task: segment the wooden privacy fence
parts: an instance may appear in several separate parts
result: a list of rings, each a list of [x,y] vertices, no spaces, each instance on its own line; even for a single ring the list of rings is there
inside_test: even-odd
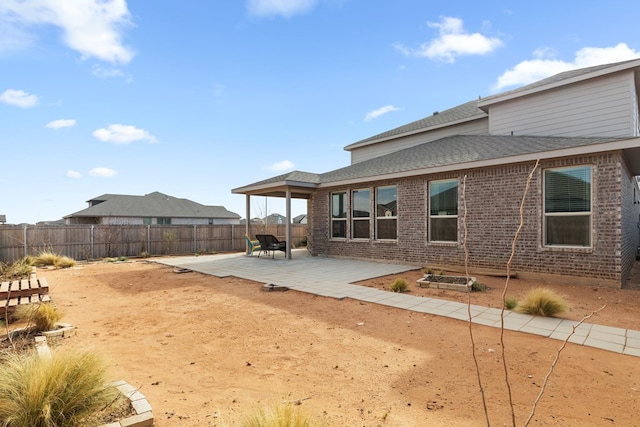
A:
[[[37,255],[45,250],[79,260],[85,260],[115,257],[204,254],[208,253],[245,251],[245,225],[77,225],[55,226],[22,226],[0,225],[0,262],[12,263],[28,255]],[[250,225],[250,234],[252,238],[257,234],[272,234],[283,240],[286,234],[286,225]],[[292,247],[298,247],[306,243],[307,225],[292,224]]]

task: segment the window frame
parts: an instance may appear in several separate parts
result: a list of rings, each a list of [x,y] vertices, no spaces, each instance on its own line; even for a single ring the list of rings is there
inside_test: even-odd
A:
[[[375,240],[390,241],[396,241],[398,237],[398,196],[397,198],[398,190],[397,185],[389,185],[385,186],[375,187],[374,197],[375,225]],[[378,215],[378,207],[379,191],[394,189],[394,196],[395,206],[392,211],[385,211],[384,215]],[[390,221],[393,220],[395,225],[394,236],[393,238],[379,238],[380,225],[380,221]],[[395,210],[395,214],[389,215],[385,213],[389,212],[394,213]]]
[[[348,235],[348,228],[347,230],[349,210],[348,199],[347,194],[349,193],[345,190],[346,191],[339,191],[330,193],[330,234],[330,239],[336,239],[345,240]],[[334,196],[342,196],[341,198],[344,206],[343,209],[344,216],[334,216]],[[334,224],[338,224],[336,223],[341,223],[344,234],[343,236],[334,236]]]
[[[542,214],[543,218],[542,223],[542,246],[546,248],[562,248],[589,249],[593,247],[593,216],[594,212],[593,205],[593,165],[587,164],[582,165],[576,165],[546,168],[542,172]],[[548,179],[547,172],[567,170],[579,170],[584,169],[588,170],[589,186],[589,211],[583,211],[547,212],[547,181]],[[551,218],[563,218],[578,217],[588,217],[587,229],[584,236],[588,242],[586,245],[576,244],[565,244],[549,243],[548,228],[548,219]]]
[[[459,189],[460,183],[458,178],[448,178],[446,179],[441,179],[429,181],[427,190],[428,198],[428,207],[427,211],[428,215],[428,243],[447,244],[457,244],[459,241],[459,226],[458,222],[459,214]],[[432,208],[432,192],[433,184],[446,183],[450,183],[448,182],[455,183],[456,194],[455,203],[456,201],[455,209],[457,214],[441,214],[433,215],[431,210]],[[455,239],[451,240],[439,240],[433,239],[433,220],[437,221],[441,219],[455,219]]]
[[[371,224],[372,210],[371,205],[372,199],[371,188],[360,188],[351,191],[351,195],[350,199],[351,203],[350,209],[351,219],[351,225],[350,238],[353,240],[371,240]],[[354,213],[356,207],[356,194],[360,194],[368,193],[367,202],[367,209],[368,216],[356,216]],[[363,230],[362,226],[358,227],[356,225],[357,222],[367,223],[366,231],[366,237],[356,237],[355,235],[359,230]]]

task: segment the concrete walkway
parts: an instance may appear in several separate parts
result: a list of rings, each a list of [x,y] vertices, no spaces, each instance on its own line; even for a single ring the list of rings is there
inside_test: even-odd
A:
[[[167,258],[160,259],[159,263],[222,277],[233,276],[284,287],[294,290],[337,299],[349,298],[413,311],[468,321],[469,311],[467,304],[463,303],[390,292],[351,283],[415,269],[415,266],[310,256],[305,249],[292,250],[292,260],[286,260],[281,252],[275,253],[275,259],[264,255],[260,257],[241,254],[228,254]],[[504,328],[509,330],[527,333],[564,341],[571,334],[568,342],[633,356],[640,357],[640,331],[631,330],[586,323],[579,325],[571,336],[576,321],[520,314],[506,310],[504,318]],[[500,328],[501,324],[501,309],[470,305],[472,323]]]

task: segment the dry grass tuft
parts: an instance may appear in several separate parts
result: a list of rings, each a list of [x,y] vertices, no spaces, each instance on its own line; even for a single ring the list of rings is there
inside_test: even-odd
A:
[[[514,309],[516,312],[549,317],[554,317],[563,312],[567,311],[569,308],[563,297],[550,289],[540,287],[530,290]]]
[[[33,325],[35,333],[40,333],[46,331],[54,330],[57,324],[62,317],[62,313],[51,303],[39,303],[35,304],[26,304],[17,306],[13,317],[17,320],[26,322],[29,325]]]
[[[110,403],[117,397],[115,388],[105,388],[105,377],[106,367],[102,360],[93,352],[70,349],[58,349],[49,357],[41,357],[35,352],[25,356],[13,355],[0,366],[0,425],[14,427],[48,427],[61,426],[74,427],[82,425],[83,421]]]
[[[325,425],[321,423],[313,420],[294,407],[292,403],[282,403],[266,409],[262,408],[258,408],[246,416],[240,425],[243,427],[319,427]]]

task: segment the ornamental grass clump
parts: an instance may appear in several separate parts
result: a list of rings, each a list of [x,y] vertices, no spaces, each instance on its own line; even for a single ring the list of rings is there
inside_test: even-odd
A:
[[[8,427],[50,427],[59,426],[74,427],[81,426],[83,421],[106,406],[116,398],[118,393],[116,389],[105,386],[106,364],[94,353],[86,350],[64,349],[59,348],[48,357],[41,357],[35,352],[24,355],[11,355],[0,367],[0,425]]]
[[[539,287],[530,290],[515,308],[515,312],[550,317],[554,317],[563,312],[567,311],[569,307],[564,298],[552,290],[551,289]]]
[[[266,409],[262,408],[258,408],[249,414],[245,416],[240,425],[243,427],[319,427],[324,425],[307,416],[299,410],[294,408],[292,403],[282,403]]]
[[[391,285],[391,289],[393,292],[397,292],[401,293],[409,291],[408,290],[408,285],[405,279],[401,278],[396,278]]]
[[[54,330],[62,317],[62,313],[51,303],[38,303],[34,304],[26,304],[17,306],[13,316],[16,320],[24,322],[33,327],[33,332],[37,334],[42,332]]]

